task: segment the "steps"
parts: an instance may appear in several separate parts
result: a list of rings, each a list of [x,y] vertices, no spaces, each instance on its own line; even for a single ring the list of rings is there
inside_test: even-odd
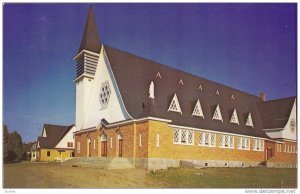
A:
[[[126,158],[122,158],[114,157],[116,158],[108,157],[100,157],[102,158],[94,157],[75,157],[60,164],[65,165],[76,167],[90,167],[94,168],[111,169],[121,169],[134,168],[133,164],[127,159]]]
[[[120,158],[116,157],[115,159],[114,157],[108,165],[108,169],[125,169],[134,168],[134,167],[130,162],[128,159],[124,158]]]

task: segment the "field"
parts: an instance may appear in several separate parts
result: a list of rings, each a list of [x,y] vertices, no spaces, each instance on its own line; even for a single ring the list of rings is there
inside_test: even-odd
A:
[[[167,170],[152,171],[148,171],[141,169],[134,169],[112,170],[77,167],[64,166],[57,163],[16,163],[12,164],[7,164],[3,165],[3,184],[4,188],[282,188],[297,188],[297,169],[282,169],[260,168],[207,168],[199,169],[171,168]]]

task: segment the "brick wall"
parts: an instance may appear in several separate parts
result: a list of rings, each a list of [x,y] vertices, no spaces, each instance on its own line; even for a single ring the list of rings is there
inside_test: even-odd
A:
[[[187,145],[173,144],[173,128],[168,127],[167,123],[155,121],[149,121],[148,152],[149,158],[166,158],[183,159],[206,160],[230,160],[253,161],[257,161],[259,162],[264,160],[264,151],[252,151],[253,145],[251,140],[250,143],[250,150],[237,150],[237,139],[235,136],[234,145],[235,149],[225,148],[219,148],[219,141],[220,135],[216,133],[216,147],[210,147],[198,146],[199,135],[199,131],[194,131],[194,145]],[[160,137],[160,143],[159,147],[156,147],[156,139],[158,133]]]
[[[281,144],[281,151],[280,149],[278,149],[277,145],[280,145],[279,143],[273,143],[274,150],[275,154],[273,158],[270,160],[273,162],[281,162],[292,163],[296,163],[297,161],[297,153],[296,153],[297,148],[297,144],[298,143],[294,142],[285,141],[285,142]],[[292,152],[294,152],[295,153],[291,153],[285,152],[285,146],[289,146],[289,151],[293,145],[293,148],[294,146],[296,150]],[[287,152],[287,149],[286,150]]]

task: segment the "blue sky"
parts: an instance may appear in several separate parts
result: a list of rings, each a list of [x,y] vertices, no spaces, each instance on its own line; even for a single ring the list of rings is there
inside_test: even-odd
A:
[[[267,100],[295,96],[297,88],[296,35],[297,4],[289,4],[180,4],[93,4],[94,11],[101,42],[120,49],[188,72],[232,87],[256,95],[264,91],[267,95]],[[75,120],[75,85],[73,81],[75,77],[75,63],[72,59],[78,51],[87,15],[89,4],[4,4],[3,20],[3,123],[8,125],[10,131],[17,130],[25,142],[34,141],[40,133],[44,123],[48,123],[66,125],[73,124]]]

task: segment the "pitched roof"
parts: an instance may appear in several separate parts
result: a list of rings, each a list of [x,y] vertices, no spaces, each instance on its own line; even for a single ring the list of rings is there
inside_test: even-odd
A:
[[[62,138],[67,134],[74,125],[66,126],[55,125],[49,124],[44,124],[43,129],[47,130],[46,131],[47,137],[43,137],[39,136],[38,139],[39,145],[41,149],[53,149]]]
[[[255,96],[197,76],[139,57],[111,47],[107,45],[104,45],[105,50],[127,111],[134,118],[140,118],[148,116],[172,120],[172,124],[212,130],[267,138],[266,134],[262,131],[262,125],[256,104],[262,102],[260,98]],[[182,115],[179,113],[168,111],[168,108],[175,93],[176,93],[182,110]],[[204,116],[204,118],[192,116],[192,112],[198,99],[200,99]],[[219,104],[224,122],[212,120],[213,114]],[[236,109],[240,125],[230,123],[231,116],[235,108]],[[148,91],[151,81],[154,81],[155,98],[150,100]],[[246,120],[250,111],[254,124],[254,128],[245,126]],[[184,82],[184,86],[178,83],[181,78]],[[156,77],[158,71],[162,78]],[[198,89],[201,83],[202,90]],[[234,100],[230,97],[234,94]],[[219,95],[215,94],[218,90]]]
[[[100,39],[98,33],[96,24],[95,20],[92,6],[90,6],[84,30],[81,41],[80,46],[78,53],[80,53],[83,49],[98,53],[100,52],[101,45],[100,44]]]
[[[257,105],[259,110],[263,126],[264,130],[265,129],[284,128],[288,121],[293,105],[295,101],[296,97],[290,97],[288,98],[280,99],[269,101],[264,102]]]

